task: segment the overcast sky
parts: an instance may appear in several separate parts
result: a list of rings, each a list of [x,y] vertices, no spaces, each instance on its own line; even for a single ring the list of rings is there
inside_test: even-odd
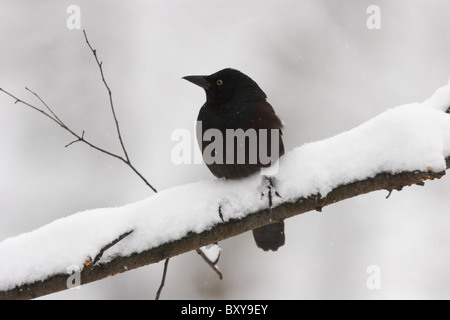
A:
[[[198,111],[205,99],[204,92],[180,78],[192,74],[209,74],[226,67],[237,68],[252,77],[268,95],[268,99],[285,123],[284,139],[287,151],[306,143],[326,138],[352,128],[393,106],[426,100],[437,88],[447,83],[450,76],[450,4],[447,0],[355,1],[334,0],[254,1],[179,0],[175,1],[48,1],[0,0],[0,86],[29,102],[39,103],[24,87],[35,90],[71,128],[108,150],[121,153],[109,107],[107,93],[101,82],[97,66],[80,30],[67,29],[68,7],[74,4],[80,8],[81,28],[86,30],[91,43],[96,48],[112,91],[125,143],[132,162],[158,190],[213,177],[205,165],[175,165],[171,160],[171,133],[178,128],[193,130]],[[266,253],[256,248],[250,232],[222,242],[222,254],[219,266],[225,276],[221,282],[194,251],[172,259],[162,298],[234,299],[399,298],[450,298],[450,239],[448,228],[450,221],[449,179],[444,177],[439,181],[427,182],[425,187],[409,187],[386,198],[387,192],[376,192],[327,207],[321,213],[311,212],[286,220],[286,245],[275,253]],[[132,171],[121,163],[80,143],[64,148],[73,138],[42,115],[19,104],[4,94],[0,94],[0,240],[35,229],[54,220],[85,209],[119,206],[151,196],[152,192]],[[62,299],[153,299],[159,284],[162,268],[161,263],[46,297]],[[368,267],[373,265],[381,270],[381,290],[369,290],[366,285]],[[380,29],[369,29],[367,7],[377,5],[380,10]],[[7,257],[0,257],[0,263],[6,263]]]

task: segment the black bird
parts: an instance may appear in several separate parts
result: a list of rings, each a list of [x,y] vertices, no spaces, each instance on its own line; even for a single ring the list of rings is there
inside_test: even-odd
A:
[[[265,152],[272,162],[284,154],[284,147],[281,134],[282,124],[271,105],[266,101],[266,95],[252,79],[238,70],[227,68],[210,75],[188,76],[182,78],[203,88],[206,93],[206,102],[200,110],[197,121],[197,138],[204,159],[211,172],[218,178],[233,179],[243,178],[253,174],[270,165],[260,157],[260,140],[266,141]],[[285,243],[284,228],[284,221],[254,229],[253,233],[257,246],[266,251],[271,250],[275,251]],[[241,129],[247,132],[251,128],[256,134],[256,141],[247,136],[244,144],[240,143],[233,137],[227,138],[226,129]],[[216,138],[203,139],[205,132],[210,129],[217,129],[222,135],[222,148],[211,148],[210,144],[220,145],[220,141],[215,141]],[[275,145],[275,153],[271,154],[271,129],[278,130],[278,141],[274,141]],[[272,204],[272,191],[274,187],[271,179],[266,177],[270,207]],[[239,156],[245,156],[245,161],[239,161]],[[234,156],[229,154],[231,150],[235,151]],[[229,149],[230,143],[233,149]]]

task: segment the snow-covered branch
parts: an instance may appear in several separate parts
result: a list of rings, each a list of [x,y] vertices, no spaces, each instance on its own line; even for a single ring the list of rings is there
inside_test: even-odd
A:
[[[356,128],[328,139],[298,147],[287,153],[281,160],[279,170],[274,178],[276,188],[281,197],[274,198],[272,210],[268,208],[267,198],[261,197],[261,176],[257,175],[237,181],[211,180],[170,188],[143,200],[117,208],[96,209],[78,213],[55,221],[34,231],[7,239],[0,243],[0,299],[28,299],[66,289],[70,277],[75,269],[82,284],[105,278],[109,276],[163,260],[242,233],[272,222],[282,220],[312,210],[320,210],[327,205],[362,194],[383,189],[389,192],[411,185],[423,185],[425,181],[442,177],[450,164],[450,115],[446,113],[450,105],[450,84],[437,90],[431,98],[422,103],[414,103],[390,109]]]

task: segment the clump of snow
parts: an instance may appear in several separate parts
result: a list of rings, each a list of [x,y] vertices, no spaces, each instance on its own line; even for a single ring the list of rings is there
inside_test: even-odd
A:
[[[106,208],[83,211],[55,221],[36,230],[7,239],[0,243],[0,290],[6,290],[22,284],[42,280],[54,274],[67,273],[76,266],[82,269],[86,260],[93,259],[103,247],[126,232],[133,229],[133,233],[106,251],[100,262],[108,261],[118,255],[125,256],[152,248],[166,242],[179,239],[191,232],[200,233],[223,221],[218,212],[219,205],[224,220],[238,218],[267,207],[268,201],[260,195],[261,176],[256,175],[243,180],[236,181],[214,180],[202,181],[165,190],[144,200],[117,208]],[[425,170],[442,171],[446,169],[445,158],[450,156],[450,115],[445,113],[450,104],[450,84],[437,90],[433,96],[424,102],[405,105],[391,109],[353,129],[322,141],[306,144],[289,152],[281,159],[279,172],[275,175],[277,191],[283,198],[274,197],[274,205],[319,193],[324,196],[337,186],[374,176],[378,173],[385,172],[397,173],[403,171]]]
[[[216,264],[218,261],[220,256],[221,248],[218,244],[214,244],[209,246],[204,246],[200,248],[200,249],[206,257],[211,263]]]
[[[398,173],[404,171],[412,171],[416,170],[425,171],[429,168],[436,172],[446,170],[445,158],[450,154],[450,133],[449,120],[450,116],[434,108],[430,108],[418,103],[414,103],[390,109],[367,122],[351,130],[321,141],[307,144],[290,152],[281,160],[280,171],[276,178],[282,181],[290,181],[281,185],[280,193],[294,198],[299,194],[315,194],[319,193],[323,196],[337,186],[372,177],[381,172]]]

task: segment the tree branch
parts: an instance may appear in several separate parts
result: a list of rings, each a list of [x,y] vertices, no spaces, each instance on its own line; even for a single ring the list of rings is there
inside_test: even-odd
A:
[[[127,160],[119,155],[115,154],[95,145],[89,141],[84,138],[84,130],[81,136],[68,127],[65,123],[60,120],[43,100],[39,95],[27,88],[26,89],[34,95],[45,105],[48,110],[50,110],[51,114],[49,114],[43,110],[36,106],[23,100],[18,98],[9,92],[1,88],[0,90],[16,100],[15,103],[20,103],[33,109],[41,113],[55,122],[72,135],[78,139],[75,140],[65,146],[66,147],[76,142],[83,142],[92,148],[103,153],[120,160],[127,164],[128,164]],[[149,184],[144,178],[144,182],[149,185]],[[132,168],[135,173],[136,169]],[[153,191],[154,188],[150,185]]]
[[[441,178],[446,172],[415,171],[395,174],[385,173],[378,174],[374,177],[336,187],[324,197],[311,196],[298,199],[294,202],[285,202],[273,208],[251,213],[241,219],[235,219],[219,223],[209,230],[199,233],[190,233],[182,239],[165,243],[157,247],[125,257],[119,256],[103,264],[99,264],[94,268],[84,268],[81,272],[81,283],[84,284],[99,280],[110,276],[164,260],[237,235],[261,226],[286,219],[313,210],[320,210],[324,207],[349,198],[379,190],[401,190],[404,186],[421,185],[424,181]],[[67,274],[58,274],[49,277],[45,280],[27,284],[5,291],[0,291],[0,299],[30,299],[67,289],[66,284]],[[450,158],[446,158],[447,168],[449,168]]]
[[[165,284],[166,277],[168,268],[168,265],[170,258],[167,258],[165,261],[164,266],[162,279],[160,285],[156,294],[155,300],[159,300],[162,290]]]
[[[217,266],[218,259],[218,257],[216,261],[211,261],[199,247],[198,249],[196,249],[197,252],[211,268],[219,277],[220,280],[224,279],[223,278],[223,276]]]
[[[92,262],[92,266],[95,266],[97,263],[101,258],[106,250],[107,250],[131,234],[134,231],[129,231],[121,235],[116,239],[110,243],[103,247],[93,260]]]
[[[125,156],[126,161],[125,162],[130,164],[131,166],[130,160],[123,141],[120,130],[119,125],[119,124],[115,111],[114,105],[113,103],[112,92],[109,86],[106,81],[104,74],[103,67],[102,68],[103,62],[99,61],[96,50],[94,49],[93,48],[88,40],[87,35],[85,30],[83,30],[83,34],[86,42],[93,54],[95,58],[97,64],[99,68],[102,80],[108,92],[110,105],[113,116],[115,123],[116,129],[121,146]],[[152,189],[156,192],[153,187],[149,185]]]

